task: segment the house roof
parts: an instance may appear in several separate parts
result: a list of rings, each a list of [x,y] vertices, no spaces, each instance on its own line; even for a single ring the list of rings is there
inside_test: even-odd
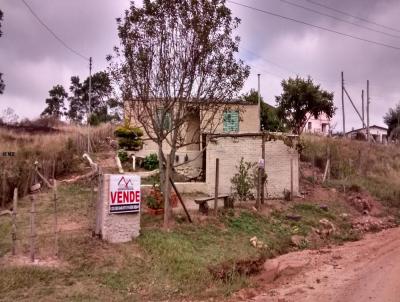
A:
[[[376,128],[378,129],[387,131],[388,129],[384,127],[376,125],[372,125],[368,127],[371,128]],[[348,132],[345,133],[348,134],[349,134],[363,130],[367,129],[365,128],[367,127],[363,127],[361,128],[352,130]]]
[[[258,103],[256,103],[245,101],[241,99],[234,99],[230,100],[217,102],[216,103],[231,105],[237,105],[254,106],[258,106]],[[190,99],[189,103],[203,103],[204,101],[205,100],[191,99]],[[146,101],[149,101],[154,102],[162,100],[161,98],[157,99],[155,98],[151,98],[153,99],[147,99]],[[134,99],[128,100],[125,102],[133,101],[137,101],[139,102],[144,101],[146,100],[141,99],[137,99],[133,98]]]

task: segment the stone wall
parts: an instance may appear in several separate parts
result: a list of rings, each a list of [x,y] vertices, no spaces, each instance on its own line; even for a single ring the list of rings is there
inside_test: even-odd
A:
[[[97,205],[99,208],[97,212],[97,222],[100,225],[95,229],[99,228],[102,239],[112,243],[118,243],[130,241],[139,235],[140,227],[140,213],[131,213],[109,214],[109,196],[110,174],[104,174],[101,183],[99,198]]]
[[[258,163],[262,152],[262,140],[261,136],[255,136],[227,137],[220,137],[212,139],[207,148],[206,179],[208,194],[214,195],[215,185],[215,164],[216,158],[219,158],[220,171],[219,182],[219,194],[231,194],[231,179],[237,171],[237,167],[240,162],[242,156],[245,161]],[[284,190],[290,191],[291,167],[291,160],[293,160],[293,184],[294,194],[297,195],[299,191],[299,167],[298,169],[299,157],[298,152],[294,149],[287,146],[280,140],[265,142],[265,167],[268,179],[265,190],[267,198],[282,198],[284,195]]]

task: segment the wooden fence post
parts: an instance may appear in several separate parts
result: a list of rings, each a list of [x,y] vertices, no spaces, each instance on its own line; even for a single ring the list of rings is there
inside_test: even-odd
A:
[[[327,155],[329,162],[327,174],[327,179],[330,180],[331,170],[331,154],[330,145],[328,145]]]
[[[6,199],[7,199],[6,194],[6,172],[5,169],[2,175],[2,194],[1,207],[3,208],[5,207]]]
[[[291,158],[290,163],[290,200],[293,201],[294,190],[293,181],[294,176],[293,175],[293,158]]]
[[[54,224],[55,242],[55,255],[57,258],[59,253],[58,238],[58,208],[57,201],[58,203],[57,187],[57,183],[55,179],[53,179],[53,191],[54,209]]]
[[[257,191],[256,208],[259,210],[261,207],[261,169],[258,165],[257,170]]]
[[[16,255],[16,249],[17,231],[16,222],[17,212],[18,194],[18,189],[16,188],[14,189],[13,202],[12,221],[12,255]]]
[[[216,216],[218,209],[218,199],[219,175],[219,158],[216,158],[216,162],[215,179],[215,184],[214,201],[214,213]]]
[[[312,174],[313,180],[313,187],[315,187],[316,179],[315,164],[315,155],[313,151],[312,160],[312,172],[313,176]]]
[[[31,262],[34,262],[35,258],[35,236],[36,238],[35,229],[35,198],[31,193],[30,198],[31,202],[30,221],[30,256]]]
[[[262,158],[264,165],[263,164],[262,175],[262,179],[261,184],[262,182],[261,191],[261,204],[264,204],[265,194],[265,185],[266,181],[265,176],[265,137],[263,133],[262,140]]]

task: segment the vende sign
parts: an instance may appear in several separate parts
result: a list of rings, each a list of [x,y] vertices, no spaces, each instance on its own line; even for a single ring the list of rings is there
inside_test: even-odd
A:
[[[134,175],[110,175],[110,182],[109,199],[110,213],[136,213],[140,211],[140,176]]]

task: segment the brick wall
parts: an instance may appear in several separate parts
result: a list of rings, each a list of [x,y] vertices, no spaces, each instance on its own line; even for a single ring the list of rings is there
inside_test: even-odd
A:
[[[224,194],[231,194],[231,184],[230,180],[237,171],[237,167],[242,156],[245,161],[256,162],[261,158],[262,148],[262,138],[259,136],[247,136],[245,137],[220,137],[215,139],[215,142],[210,142],[207,148],[206,179],[208,194],[213,195],[215,184],[215,160],[219,157],[220,166],[219,189],[219,193]],[[290,191],[291,158],[293,162],[294,195],[299,193],[298,152],[294,149],[287,146],[280,140],[265,142],[265,168],[268,175],[268,180],[265,191],[268,198],[281,198],[285,189]]]

